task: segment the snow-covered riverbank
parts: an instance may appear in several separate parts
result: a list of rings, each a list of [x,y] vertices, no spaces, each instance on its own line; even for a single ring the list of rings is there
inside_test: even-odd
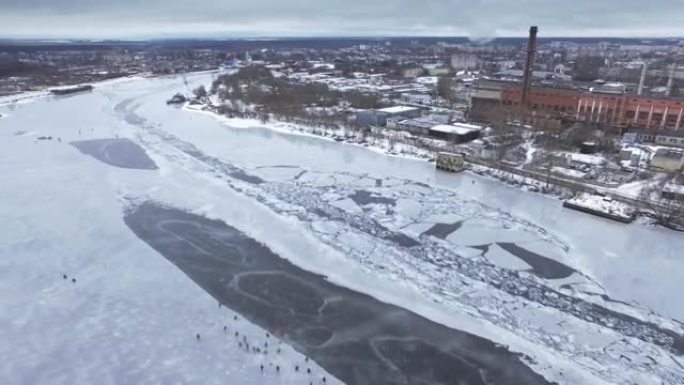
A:
[[[230,127],[246,129],[258,127],[272,130],[281,133],[314,137],[367,148],[372,151],[391,156],[399,156],[411,159],[434,161],[435,156],[434,152],[426,149],[397,142],[401,140],[403,133],[387,129],[381,131],[383,135],[392,139],[381,139],[371,136],[365,135],[353,130],[346,130],[342,128],[334,129],[326,128],[288,122],[274,121],[263,122],[257,119],[230,117],[223,116],[201,105],[184,104],[184,109],[192,112],[208,114]]]
[[[257,119],[226,117],[201,104],[185,104],[183,108],[189,112],[205,114],[216,119],[228,127],[244,129],[255,128],[262,128],[285,134],[298,135],[322,139],[365,148],[380,154],[422,161],[434,162],[435,152],[424,148],[402,143],[401,139],[406,133],[388,129],[379,129],[382,136],[393,137],[391,140],[365,136],[353,130],[332,129],[288,122],[273,121],[263,122]],[[542,182],[510,173],[494,168],[474,164],[469,167],[470,171],[479,175],[523,190],[562,198],[566,198],[572,195],[571,191],[553,185],[549,186]],[[434,145],[447,147],[448,143],[438,140],[429,140]]]

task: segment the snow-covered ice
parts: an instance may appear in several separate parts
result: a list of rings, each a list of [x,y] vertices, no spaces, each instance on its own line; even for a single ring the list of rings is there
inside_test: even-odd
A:
[[[630,220],[633,219],[635,212],[635,208],[622,202],[616,201],[608,197],[586,193],[582,193],[566,201],[567,204],[593,211],[599,213],[605,214],[626,220]]]

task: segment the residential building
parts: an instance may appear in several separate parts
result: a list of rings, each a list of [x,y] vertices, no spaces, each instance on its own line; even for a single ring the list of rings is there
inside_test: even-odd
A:
[[[425,94],[413,93],[402,93],[400,96],[400,100],[402,103],[417,104],[426,105],[430,105],[433,103],[433,99],[431,95],[426,93]]]
[[[403,76],[407,78],[416,78],[424,74],[425,72],[424,68],[418,67],[414,67],[416,68],[408,68],[403,70]]]
[[[661,131],[656,134],[654,142],[661,145],[671,146],[684,147],[684,131]]]
[[[455,70],[463,70],[474,69],[478,67],[478,60],[476,56],[472,54],[468,53],[460,53],[452,55],[451,60],[451,67]]]

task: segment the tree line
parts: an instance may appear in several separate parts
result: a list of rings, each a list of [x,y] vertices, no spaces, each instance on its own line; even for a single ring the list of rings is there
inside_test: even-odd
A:
[[[240,101],[246,104],[257,106],[270,113],[283,114],[298,114],[303,110],[309,107],[331,107],[344,106],[363,109],[383,107],[382,102],[377,94],[357,91],[344,92],[331,89],[326,84],[316,83],[296,83],[280,78],[274,77],[270,70],[262,66],[248,66],[235,73],[220,76],[212,83],[211,92],[217,95],[221,101]]]

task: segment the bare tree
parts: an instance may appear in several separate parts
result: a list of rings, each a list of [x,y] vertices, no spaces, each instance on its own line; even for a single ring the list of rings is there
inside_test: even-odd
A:
[[[202,85],[201,85],[193,90],[193,94],[199,99],[208,95],[206,88]]]
[[[453,87],[454,87],[454,79],[450,76],[440,76],[438,79],[436,89],[437,95],[443,98],[449,105],[452,109],[456,101],[456,98]]]
[[[395,148],[396,144],[397,143],[395,138],[391,137],[389,137],[388,140],[388,150],[389,152],[393,152]]]
[[[563,138],[563,129],[559,122],[553,119],[548,119],[542,118],[535,121],[535,132],[537,144],[544,153],[543,160],[546,171],[546,188],[549,187],[552,171],[560,157],[558,152],[566,147]]]
[[[652,214],[658,223],[671,229],[684,230],[684,201],[677,197],[668,195],[666,186],[681,176],[681,171],[676,171],[670,173],[656,183],[645,185],[641,190],[638,198],[643,209]]]
[[[510,109],[502,107],[498,107],[489,111],[488,115],[488,119],[491,123],[491,144],[494,150],[494,159],[496,163],[500,165],[507,153],[522,142],[522,135],[519,128],[509,126],[508,120],[512,113]]]

